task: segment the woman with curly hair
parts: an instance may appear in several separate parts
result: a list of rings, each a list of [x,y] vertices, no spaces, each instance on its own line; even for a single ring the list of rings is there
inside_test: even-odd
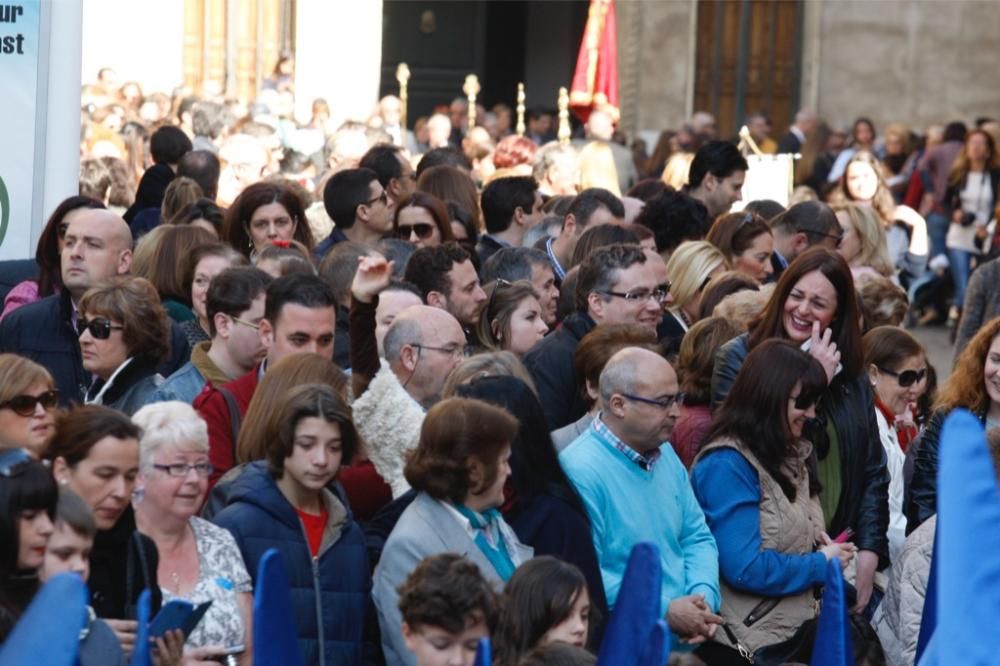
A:
[[[222,239],[252,260],[257,254],[277,240],[286,241],[297,240],[310,249],[315,245],[301,202],[292,189],[274,182],[257,182],[244,189],[228,209],[225,216]]]

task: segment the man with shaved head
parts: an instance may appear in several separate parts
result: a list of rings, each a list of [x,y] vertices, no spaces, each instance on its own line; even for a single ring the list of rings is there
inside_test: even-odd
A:
[[[621,350],[610,358],[599,378],[600,410],[589,428],[560,454],[560,462],[583,500],[590,519],[593,539],[610,608],[615,604],[632,547],[639,542],[650,541],[659,547],[662,569],[661,600],[672,635],[673,650],[682,642],[701,642],[712,638],[722,620],[716,613],[721,602],[718,572],[718,549],[695,497],[684,467],[668,442],[683,401],[675,372],[666,360],[650,350],[632,347]]]
[[[383,342],[384,358],[378,359],[375,332],[379,294],[390,286],[393,264],[380,257],[360,258],[353,283],[350,322],[352,381],[355,398],[353,414],[356,427],[367,445],[369,457],[382,478],[392,487],[394,497],[409,489],[402,473],[405,451],[416,447],[426,409],[438,401],[447,377],[465,356],[466,337],[457,319],[445,309],[424,305],[414,305],[399,312],[386,332]]]
[[[62,291],[12,312],[0,324],[0,352],[13,352],[29,358],[46,367],[54,377],[62,405],[74,401],[82,402],[92,378],[83,368],[76,327],[78,316],[76,304],[88,289],[112,277],[129,274],[132,263],[132,237],[129,227],[121,217],[107,209],[85,209],[72,217],[66,230],[61,260]],[[190,350],[182,333],[175,325],[171,341],[171,356],[161,369],[172,372],[185,363]]]

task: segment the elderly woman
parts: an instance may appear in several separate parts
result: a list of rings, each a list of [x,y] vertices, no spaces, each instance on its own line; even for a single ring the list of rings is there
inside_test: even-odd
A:
[[[402,641],[398,589],[415,566],[427,556],[443,552],[462,552],[477,565],[485,578],[498,586],[507,581],[519,565],[531,557],[533,551],[520,543],[511,528],[500,515],[499,508],[504,501],[504,486],[510,474],[511,443],[518,432],[518,421],[507,411],[477,400],[450,397],[434,406],[424,420],[418,446],[410,455],[405,469],[406,479],[418,494],[403,513],[389,537],[375,572],[373,595],[378,613],[386,662],[391,666],[416,666],[415,658]]]
[[[87,291],[80,300],[77,327],[79,333],[83,368],[96,377],[86,394],[86,403],[107,405],[130,415],[141,407],[163,379],[156,371],[157,365],[166,357],[170,338],[170,324],[155,288],[144,278],[115,278]]]
[[[164,600],[183,599],[196,604],[211,601],[212,605],[186,641],[192,656],[201,658],[221,656],[242,645],[241,665],[250,663],[252,588],[251,581],[232,535],[227,531],[196,516],[206,494],[212,465],[209,461],[207,425],[189,404],[172,401],[148,405],[137,412],[132,419],[143,431],[140,441],[139,495],[142,499],[136,503],[135,516],[138,529],[155,542],[160,555],[157,575]]]
[[[54,434],[54,411],[58,402],[58,393],[54,387],[54,380],[45,368],[23,357],[13,354],[0,354],[0,448],[24,448],[37,458],[43,457]]]

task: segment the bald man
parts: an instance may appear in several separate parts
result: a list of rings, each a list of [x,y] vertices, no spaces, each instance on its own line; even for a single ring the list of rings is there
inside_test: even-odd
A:
[[[683,400],[675,372],[662,356],[641,348],[626,348],[612,356],[599,377],[600,410],[589,428],[560,454],[560,462],[582,499],[590,518],[592,535],[610,608],[615,604],[632,546],[646,540],[659,546],[662,567],[661,600],[672,635],[673,650],[683,641],[711,640],[722,620],[716,613],[721,602],[719,582],[717,546],[689,482],[685,468],[668,442]]]
[[[64,287],[61,292],[20,308],[5,317],[0,325],[0,352],[16,353],[29,358],[46,367],[54,377],[62,405],[74,401],[82,402],[92,378],[83,368],[76,326],[78,315],[76,304],[88,289],[107,279],[129,273],[132,265],[132,237],[129,227],[119,215],[104,209],[85,209],[72,216],[66,231],[61,259],[61,275]],[[158,369],[166,377],[186,362],[191,351],[183,332],[174,324],[172,330],[170,358]]]

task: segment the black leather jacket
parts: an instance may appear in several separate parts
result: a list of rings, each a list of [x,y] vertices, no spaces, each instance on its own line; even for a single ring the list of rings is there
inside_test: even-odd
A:
[[[818,406],[816,419],[806,431],[806,435],[813,443],[820,458],[825,457],[829,444],[825,435],[827,418],[834,423],[838,437],[841,462],[841,495],[836,512],[828,525],[828,532],[834,537],[850,526],[855,532],[852,540],[860,549],[878,553],[881,564],[888,564],[888,546],[887,531],[889,518],[888,497],[889,476],[885,454],[880,441],[872,390],[863,375],[853,379],[835,378]],[[724,401],[748,353],[748,334],[744,334],[727,343],[717,353],[712,382],[712,398],[713,410]]]

